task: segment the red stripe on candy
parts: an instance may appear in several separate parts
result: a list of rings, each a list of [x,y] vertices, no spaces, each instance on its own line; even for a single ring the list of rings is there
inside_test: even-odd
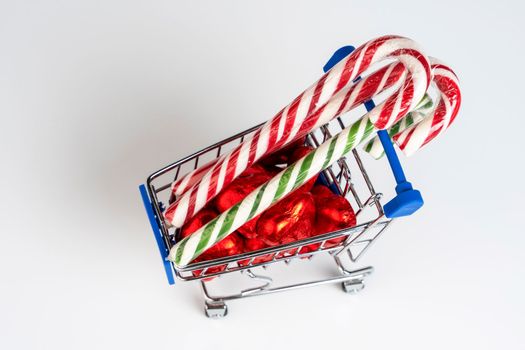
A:
[[[404,140],[402,144],[398,146],[402,151],[406,146],[410,140],[415,130],[415,128],[412,128],[405,139]]]
[[[198,186],[194,186],[191,191],[191,192],[188,209],[186,216],[186,218],[190,218],[193,217],[195,209],[195,207],[196,195],[199,187]]]

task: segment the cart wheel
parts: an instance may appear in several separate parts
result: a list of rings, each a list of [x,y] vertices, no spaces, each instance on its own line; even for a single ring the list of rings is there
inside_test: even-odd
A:
[[[361,291],[365,286],[365,285],[362,280],[352,280],[348,281],[342,282],[342,288],[344,292],[351,294],[355,294]]]
[[[226,316],[228,312],[227,306],[225,303],[221,302],[206,302],[205,305],[205,313],[208,318],[217,319],[222,318]]]

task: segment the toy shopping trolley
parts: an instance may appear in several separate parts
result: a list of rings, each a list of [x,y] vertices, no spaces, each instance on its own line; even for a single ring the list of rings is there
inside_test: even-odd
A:
[[[459,90],[449,82],[456,82],[454,73],[447,67],[423,56],[409,39],[391,36],[376,39],[357,49],[347,46],[337,50],[324,68],[326,75],[278,115],[284,122],[261,124],[217,143],[154,172],[139,188],[160,253],[169,284],[175,284],[175,277],[184,281],[199,280],[204,293],[206,316],[215,318],[227,315],[226,301],[338,282],[346,293],[356,293],[364,288],[364,279],[374,271],[371,266],[357,268],[353,266],[389,226],[394,218],[411,215],[423,205],[421,194],[407,181],[391,140],[395,141],[405,153],[410,153],[425,144],[450,125],[459,109]],[[202,261],[198,257],[247,222],[258,217],[278,202],[310,180],[347,199],[355,210],[357,225],[236,254]],[[185,235],[180,231],[186,219],[207,205],[202,197],[230,181],[235,176],[224,175],[222,165],[238,156],[233,168],[238,173],[260,157],[259,149],[244,147],[249,142],[269,148],[268,154],[285,146],[285,141],[274,147],[282,139],[295,140],[302,130],[297,121],[302,111],[307,111],[304,124],[309,124],[304,142],[312,151],[282,170],[239,202],[189,235]],[[277,285],[269,275],[272,265],[300,261],[314,268],[317,255],[332,257],[339,273],[319,279]],[[385,154],[396,181],[396,196],[383,205],[381,192],[377,192],[357,149],[358,144],[365,145],[363,150],[377,157]],[[222,283],[219,277],[239,272],[250,286],[229,294],[217,295],[211,292],[210,283]],[[370,98],[382,91],[398,86],[397,92],[376,107]],[[368,113],[356,122],[343,112],[363,103]],[[362,74],[370,65],[385,58],[399,58],[394,62],[390,61],[376,72],[366,76]],[[426,93],[431,79],[440,94],[434,104]],[[173,184],[185,186],[189,189],[175,194]],[[219,180],[210,182],[214,186],[203,187],[215,175]],[[300,103],[308,98],[308,108],[302,108]],[[326,90],[334,96],[322,100]],[[286,128],[291,119],[289,135]],[[261,142],[266,135],[270,141]],[[417,97],[417,102],[407,102]]]

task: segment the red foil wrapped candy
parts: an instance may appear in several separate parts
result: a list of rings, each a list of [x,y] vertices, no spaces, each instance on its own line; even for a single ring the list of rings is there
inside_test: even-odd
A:
[[[312,194],[308,193],[296,193],[294,192],[261,214],[257,224],[257,237],[270,246],[275,246],[292,242],[309,237],[312,233],[314,229],[315,215],[315,206]]]
[[[316,185],[312,190],[317,210],[316,213],[315,234],[317,235],[352,227],[356,225],[356,216],[348,200],[342,196],[334,193],[327,187],[323,185]],[[345,240],[346,236],[345,237],[335,238],[328,241],[325,245],[325,247],[332,247],[337,245]]]

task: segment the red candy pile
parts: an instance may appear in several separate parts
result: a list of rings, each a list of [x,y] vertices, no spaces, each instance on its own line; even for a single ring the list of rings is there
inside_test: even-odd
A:
[[[321,234],[355,226],[356,222],[355,214],[349,202],[342,196],[334,194],[329,188],[316,182],[314,178],[264,212],[247,223],[199,256],[194,262],[205,261],[281,245]],[[182,227],[179,239],[189,235],[223,212],[239,202],[252,191],[269,180],[280,171],[282,166],[293,163],[308,153],[312,148],[304,145],[304,138],[266,157],[245,171],[219,194],[212,202],[200,211]],[[345,237],[329,240],[324,247],[333,247],[344,241]],[[253,263],[259,263],[271,260],[273,255],[265,255],[254,259]],[[209,268],[207,273],[214,273],[224,271],[226,266],[222,265]],[[319,248],[319,244],[312,244],[302,248],[301,253],[312,251]],[[284,256],[295,254],[296,249],[280,253]],[[249,259],[238,262],[242,265],[249,264]],[[203,271],[195,271],[194,275],[199,276]]]

